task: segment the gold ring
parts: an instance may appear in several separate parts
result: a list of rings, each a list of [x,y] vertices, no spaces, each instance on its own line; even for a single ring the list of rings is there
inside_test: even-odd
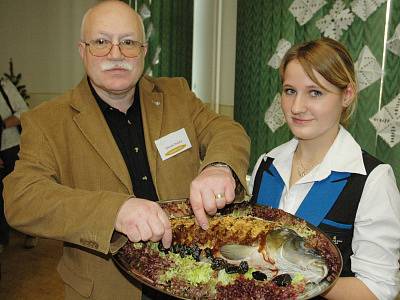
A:
[[[221,194],[219,193],[215,195],[215,199],[220,199],[224,198],[224,194]]]

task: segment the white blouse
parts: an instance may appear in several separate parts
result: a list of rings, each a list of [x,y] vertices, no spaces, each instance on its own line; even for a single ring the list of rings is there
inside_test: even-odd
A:
[[[399,268],[400,246],[400,195],[391,166],[386,164],[381,164],[374,169],[367,178],[356,214],[352,244],[351,268],[355,275],[359,279],[380,299],[394,299],[400,290],[400,273]],[[288,142],[275,148],[267,154],[261,155],[254,168],[249,187],[251,194],[253,187],[256,173],[262,159],[269,157],[275,158],[273,163],[285,184],[280,201],[279,207],[289,213],[295,214],[314,182],[322,180],[329,176],[332,171],[366,174],[362,156],[361,148],[347,130],[341,127],[337,137],[321,163],[289,188],[289,183],[294,152],[299,142],[295,138]]]

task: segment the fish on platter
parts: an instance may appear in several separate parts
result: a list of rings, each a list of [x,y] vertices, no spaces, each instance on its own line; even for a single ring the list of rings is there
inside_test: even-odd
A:
[[[221,246],[219,251],[220,256],[232,264],[240,264],[241,261],[247,261],[248,266],[261,271],[272,276],[286,273],[294,276],[299,273],[303,275],[307,282],[318,283],[322,281],[328,274],[328,268],[324,259],[312,249],[308,248],[305,244],[305,240],[293,230],[286,228],[278,228],[268,232],[263,242],[252,245],[229,244]]]

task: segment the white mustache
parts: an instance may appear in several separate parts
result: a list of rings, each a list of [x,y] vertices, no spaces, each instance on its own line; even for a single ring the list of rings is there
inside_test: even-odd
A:
[[[100,66],[102,71],[106,71],[114,69],[124,69],[130,71],[133,69],[133,66],[127,62],[125,61],[117,61],[119,62],[113,61],[103,61]]]

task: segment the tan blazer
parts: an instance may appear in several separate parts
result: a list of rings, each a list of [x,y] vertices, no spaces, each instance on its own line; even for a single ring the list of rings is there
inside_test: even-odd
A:
[[[64,241],[64,249],[58,270],[66,286],[66,297],[73,299],[139,299],[140,291],[121,274],[111,260],[110,241],[114,231],[114,223],[119,208],[125,200],[134,195],[128,171],[110,130],[92,94],[85,78],[75,89],[22,115],[21,119],[23,128],[21,143],[20,158],[13,173],[5,179],[4,193],[6,216],[11,226],[22,232]],[[230,165],[245,187],[245,177],[248,167],[249,139],[240,125],[210,111],[190,90],[185,80],[180,78],[157,78],[143,77],[139,83],[145,141],[150,168],[159,199],[163,200],[188,197],[190,183],[204,166],[212,162],[221,161]],[[184,127],[192,145],[189,149],[167,160],[162,160],[155,146],[154,140]],[[200,152],[205,153],[204,160],[200,160]]]

